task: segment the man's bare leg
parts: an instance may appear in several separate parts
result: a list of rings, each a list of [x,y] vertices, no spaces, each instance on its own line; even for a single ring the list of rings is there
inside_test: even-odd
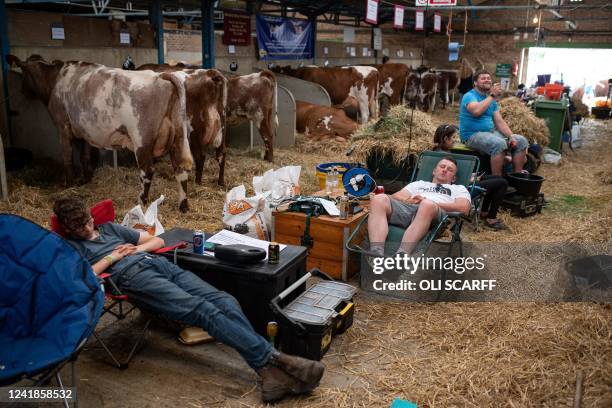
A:
[[[370,204],[368,220],[368,232],[370,243],[372,249],[377,248],[376,251],[384,252],[384,246],[388,233],[388,220],[392,212],[390,197],[384,194],[379,194],[372,197]]]
[[[492,175],[497,176],[501,176],[502,174],[503,167],[505,158],[505,156],[504,152],[500,152],[500,153],[494,156],[491,156],[491,169]]]
[[[516,172],[520,172],[523,170],[524,164],[526,161],[526,150],[522,150],[522,151],[516,153],[513,157],[513,170]]]
[[[420,203],[416,216],[403,235],[402,242],[400,248],[402,250],[408,254],[411,254],[416,246],[429,230],[431,223],[438,215],[438,206],[433,202],[429,200],[425,200]]]

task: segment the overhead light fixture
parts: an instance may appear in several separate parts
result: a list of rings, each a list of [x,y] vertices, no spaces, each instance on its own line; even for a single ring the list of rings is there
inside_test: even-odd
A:
[[[534,16],[533,21],[532,19],[533,24],[537,24],[538,22],[539,21],[537,16]]]

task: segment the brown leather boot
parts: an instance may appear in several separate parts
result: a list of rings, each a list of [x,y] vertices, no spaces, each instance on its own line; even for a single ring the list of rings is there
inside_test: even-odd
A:
[[[301,382],[304,386],[305,390],[311,391],[318,386],[324,372],[325,368],[324,364],[318,361],[309,360],[301,357],[285,354],[281,352],[272,356],[270,362]]]
[[[271,364],[269,364],[257,371],[261,378],[261,394],[263,402],[270,402],[278,400],[288,395],[295,395],[310,391],[302,382],[288,374],[283,370]]]

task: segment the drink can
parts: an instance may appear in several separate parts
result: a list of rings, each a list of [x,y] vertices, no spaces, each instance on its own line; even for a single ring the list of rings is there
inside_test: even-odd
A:
[[[196,230],[194,231],[193,240],[193,252],[199,254],[203,254],[204,252],[204,235],[202,231],[200,230]]]
[[[273,264],[277,264],[279,263],[280,253],[280,245],[276,242],[270,242],[268,250],[268,263]]]
[[[376,195],[380,194],[384,194],[384,186],[376,186],[375,191],[374,189],[374,194]]]

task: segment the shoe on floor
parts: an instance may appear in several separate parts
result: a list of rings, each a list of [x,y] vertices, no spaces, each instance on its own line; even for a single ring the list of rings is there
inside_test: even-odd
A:
[[[483,223],[484,226],[490,229],[495,230],[503,230],[507,229],[507,227],[501,220],[497,220],[493,223],[489,223],[488,220],[484,220]]]

